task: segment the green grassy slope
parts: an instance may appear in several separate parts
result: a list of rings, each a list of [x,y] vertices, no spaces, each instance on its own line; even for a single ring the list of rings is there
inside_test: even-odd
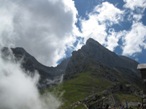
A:
[[[54,88],[48,90],[50,90],[54,92],[54,93],[59,94],[63,92],[62,100],[64,104],[62,106],[60,109],[69,109],[70,105],[77,101],[85,99],[87,97],[96,93],[100,93],[99,94],[105,90],[113,85],[114,83],[109,80],[108,80],[104,78],[94,74],[91,72],[81,72],[83,73],[76,74],[72,79],[68,80],[65,81],[58,86]],[[118,93],[114,94],[117,100],[121,101],[121,102],[125,100],[128,101],[138,101],[142,100],[138,97],[132,94],[127,94],[120,92],[122,93]],[[81,105],[74,109],[84,109],[84,106]]]
[[[98,92],[100,92],[107,88],[108,87],[112,84],[111,82],[106,80],[103,78],[98,78],[93,75],[92,74],[88,72],[83,72],[85,73],[81,73],[77,75],[73,79],[66,81],[65,82],[61,84],[62,90],[63,91],[65,91],[63,96],[64,100],[65,106],[69,106],[71,104],[75,102],[83,99],[88,96]]]

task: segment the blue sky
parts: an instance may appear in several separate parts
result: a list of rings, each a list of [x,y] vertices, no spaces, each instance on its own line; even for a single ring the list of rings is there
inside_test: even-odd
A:
[[[120,55],[124,55],[134,59],[141,63],[146,63],[146,19],[146,0],[73,0],[12,0],[2,0],[0,6],[0,46],[17,47],[22,47],[28,52],[32,55],[40,62],[45,65],[50,66],[56,66],[63,59],[71,56],[72,51],[80,49],[86,42],[90,38],[94,39],[107,48],[112,51]]]
[[[142,5],[137,5],[132,3],[132,0],[131,1],[129,0],[129,3],[127,3],[129,6],[131,2],[131,6],[132,4],[131,8],[126,7],[126,2],[122,0],[73,0],[75,1],[75,5],[78,11],[78,18],[87,19],[89,19],[89,17],[88,15],[93,12],[94,8],[99,5],[106,2],[113,5],[118,9],[122,11],[124,11],[124,13],[122,15],[125,17],[121,17],[121,18],[118,22],[118,23],[111,25],[105,28],[108,29],[106,30],[111,29],[111,28],[117,33],[121,31],[131,31],[132,25],[135,23],[141,23],[143,27],[144,26],[146,25],[146,9],[145,11],[146,6],[141,4]],[[124,54],[123,51],[124,48],[122,48],[124,42],[123,39],[118,39],[118,45],[113,49],[111,50],[120,55],[125,55],[136,60],[140,63],[146,63],[146,49],[142,44],[141,46],[139,41],[138,47],[140,46],[139,50],[136,50],[131,46],[135,46],[134,44],[130,46],[127,50],[132,49],[134,49],[134,51],[133,51],[126,53],[126,50]],[[144,41],[141,42],[146,43],[145,37],[146,38],[146,33],[142,34],[144,39],[139,39]],[[138,15],[141,16],[140,20],[137,19],[139,18],[133,18],[134,15]],[[80,29],[81,28],[80,25],[81,22],[79,21],[78,20],[77,25]],[[128,40],[131,40],[135,38],[133,37],[137,37],[141,38],[138,36],[131,36],[131,39]],[[146,3],[146,1],[142,0],[141,2]],[[132,17],[130,19],[130,21],[128,17]],[[134,14],[130,16],[129,15],[129,14]],[[141,27],[140,25],[137,29]],[[109,34],[108,31],[107,32],[107,34]],[[98,40],[99,42],[101,41],[99,40]],[[98,32],[98,27],[97,30]],[[146,29],[145,27],[144,29]],[[125,33],[124,35],[126,35]],[[108,38],[108,35],[107,36]]]

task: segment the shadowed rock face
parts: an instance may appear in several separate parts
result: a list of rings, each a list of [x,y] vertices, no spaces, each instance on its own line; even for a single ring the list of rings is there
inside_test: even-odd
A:
[[[99,62],[107,66],[112,67],[120,67],[124,68],[133,69],[135,70],[137,66],[138,63],[135,61],[129,58],[123,56],[119,56],[113,52],[110,51],[101,45],[96,41],[90,38],[90,39],[87,40],[86,45],[83,46],[79,51],[73,52],[73,54],[72,58],[79,56],[83,58],[86,61],[87,58],[97,62]]]
[[[72,57],[69,58],[64,60],[56,67],[49,67],[45,66],[40,63],[32,56],[28,53],[22,48],[19,47],[15,48],[11,48],[11,50],[15,57],[16,61],[22,60],[22,68],[23,68],[27,71],[33,72],[37,70],[40,75],[41,79],[40,80],[40,84],[43,85],[54,84],[54,82],[51,83],[47,81],[49,80],[54,80],[54,78],[57,78],[64,74],[65,74],[64,78],[67,79],[69,79],[76,74],[85,71],[94,70],[104,72],[102,75],[106,77],[107,79],[111,79],[111,81],[119,80],[117,74],[128,80],[133,81],[139,81],[139,73],[136,68],[137,68],[138,63],[135,61],[131,59],[124,56],[120,56],[110,51],[104,47],[96,41],[90,38],[91,39],[88,39],[85,45],[79,50],[72,53]],[[1,51],[5,54],[3,55],[6,56],[10,53],[7,52],[9,51],[8,48],[5,48]]]
[[[65,69],[69,59],[67,59],[63,61],[62,62],[61,64],[56,67],[49,67],[45,66],[40,63],[32,56],[28,53],[22,48],[20,47],[16,47],[18,48],[11,48],[12,53],[14,54],[16,62],[17,61],[21,61],[22,67],[24,70],[29,71],[30,71],[32,76],[33,76],[35,71],[37,71],[39,73],[40,77],[40,85],[44,86],[52,84],[54,84],[53,82],[55,78],[59,78],[62,74],[64,74]],[[4,56],[8,56],[10,51],[9,50],[8,48],[3,48],[2,52],[6,55]]]
[[[74,74],[89,70],[90,69],[94,69],[99,70],[101,69],[100,65],[104,66],[104,69],[108,68],[112,70],[111,75],[113,71],[114,72],[120,72],[121,74],[121,75],[128,79],[132,80],[137,78],[139,77],[139,73],[137,69],[138,62],[135,61],[129,58],[124,56],[120,56],[116,54],[115,53],[110,51],[104,47],[96,41],[90,38],[91,39],[88,39],[86,43],[80,50],[76,51],[73,52],[66,69],[65,75],[65,79],[68,79],[74,75]],[[116,74],[115,77],[116,79]]]

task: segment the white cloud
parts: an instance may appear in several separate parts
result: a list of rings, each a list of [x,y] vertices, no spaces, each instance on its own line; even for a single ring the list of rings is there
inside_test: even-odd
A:
[[[118,32],[112,31],[111,35],[106,31],[114,24],[120,24],[120,21],[124,21],[126,19],[122,19],[128,15],[128,20],[135,24],[139,24],[140,20],[142,19],[142,15],[145,8],[146,4],[145,0],[124,0],[125,4],[123,10],[121,10],[112,4],[108,2],[103,2],[95,7],[92,12],[88,13],[89,19],[80,19],[81,25],[82,34],[78,33],[78,29],[75,25],[76,20],[77,20],[76,16],[78,13],[75,7],[74,1],[70,0],[42,0],[44,1],[36,0],[7,0],[4,1],[0,0],[1,4],[0,5],[0,44],[7,46],[20,46],[26,49],[30,54],[34,56],[42,63],[46,65],[56,65],[56,62],[61,58],[65,56],[65,52],[66,48],[73,47],[72,45],[76,38],[76,35],[83,37],[85,42],[89,37],[93,38],[111,50],[114,51],[117,46],[119,46],[118,42],[123,36],[118,37],[120,33],[128,35],[129,31],[125,32],[125,31]],[[131,45],[127,40],[126,42],[128,36],[125,36],[125,44],[123,48],[124,49]],[[79,43],[75,49],[76,50],[80,48],[84,43]],[[126,53],[123,49],[123,54],[127,54]]]
[[[146,6],[146,0],[124,0],[125,4],[124,7],[126,8],[130,8],[131,10],[135,10],[137,8],[144,8],[145,10]]]
[[[146,39],[146,26],[145,26],[141,23],[134,23],[132,26],[131,30],[126,32],[128,33],[124,36],[126,37],[123,37],[124,41],[123,48],[123,55],[132,55],[136,53],[140,53],[144,47],[145,50],[146,48],[146,41],[145,43]]]
[[[11,58],[3,59],[2,56],[1,51],[0,54],[0,93],[0,109],[58,109],[58,108],[61,104],[61,102],[55,97],[48,92],[48,94],[44,96],[40,94],[38,90],[36,85],[37,85],[39,79],[39,75],[36,74],[33,78],[26,74],[28,74],[28,71],[27,73],[20,67],[20,63],[17,62],[17,63],[12,59],[13,55],[12,57],[10,54]]]
[[[57,109],[61,104],[61,102],[55,97],[49,93],[48,92],[48,96],[41,96],[39,92],[36,85],[37,85],[39,77],[37,74],[33,78],[26,74],[26,72],[20,67],[20,63],[11,60],[12,57],[13,59],[12,53],[9,58],[5,59],[2,58],[2,54],[1,51],[2,47],[6,46],[10,47],[11,46],[20,46],[16,44],[18,43],[13,43],[16,41],[20,38],[20,43],[24,43],[22,39],[26,38],[28,41],[32,42],[32,38],[33,39],[37,38],[37,36],[29,36],[23,37],[24,33],[23,35],[22,30],[25,34],[29,32],[25,30],[28,28],[28,30],[32,27],[31,22],[27,22],[30,18],[25,13],[22,13],[22,16],[19,15],[21,12],[24,12],[28,9],[21,9],[25,7],[19,7],[21,6],[16,3],[19,1],[11,2],[6,0],[2,1],[0,0],[1,4],[0,5],[0,52],[0,101],[0,109]],[[21,20],[23,19],[18,17],[22,17],[26,15],[24,18],[26,20]],[[19,28],[19,29],[14,26],[18,26],[22,28]],[[18,22],[14,21],[15,18],[15,21],[17,17]],[[25,43],[24,48],[26,47],[27,43],[26,45]],[[31,43],[34,44],[37,46],[36,43]],[[17,32],[19,32],[20,29],[20,33]],[[40,41],[42,41],[41,38]],[[39,25],[34,25],[37,26]],[[40,32],[39,30],[38,33]],[[21,35],[23,36],[18,36]]]
[[[116,47],[120,46],[123,50],[123,55],[132,55],[134,54],[142,51],[143,50],[141,49],[146,47],[146,45],[144,41],[146,40],[146,31],[145,33],[146,27],[141,23],[140,22],[143,16],[143,9],[138,9],[137,7],[145,8],[145,1],[137,1],[137,4],[133,3],[131,7],[129,6],[132,1],[128,0],[124,6],[125,7],[126,7],[125,9],[121,10],[108,2],[104,2],[101,4],[96,6],[92,12],[88,14],[89,18],[90,19],[82,19],[81,25],[82,33],[85,39],[85,41],[90,37],[94,38],[96,40],[101,43],[101,44],[106,46],[109,50],[114,51]],[[134,24],[130,27],[132,28],[130,31],[122,30],[115,31],[114,28],[110,27],[114,24],[118,24],[122,26],[121,21],[127,20],[123,18],[126,18],[131,22]],[[120,39],[122,41],[123,38],[123,46],[119,44]],[[126,8],[129,8],[133,10],[127,10]],[[108,28],[110,30],[112,30],[107,32]],[[136,9],[136,13],[134,10],[134,9]]]
[[[119,43],[127,33],[127,31],[125,30],[117,32],[112,28],[110,29],[109,29],[106,43],[105,44],[106,48],[107,48],[111,51],[113,51],[117,48],[115,47],[119,47],[117,46],[121,47],[123,46]]]
[[[124,13],[125,21],[128,21],[129,23],[132,22],[130,23],[140,22],[143,16],[143,11],[141,9],[138,11],[134,11],[125,9],[124,11],[126,11]]]
[[[92,38],[98,41],[102,44],[105,42],[106,34],[107,36],[106,29],[106,24],[99,24],[96,18],[94,17],[96,16],[89,16],[91,17],[87,20],[82,20],[82,32],[85,39],[85,42],[89,37],[93,37]]]
[[[37,58],[40,62],[46,65],[56,65],[56,62],[65,55],[66,45],[71,45],[75,39],[74,34],[74,33],[78,31],[75,25],[76,19],[77,11],[72,0],[54,0],[56,1],[48,0],[10,0],[12,1],[7,0],[5,1],[1,1],[2,8],[1,6],[0,9],[0,24],[2,21],[2,25],[0,27],[2,31],[0,37],[3,38],[3,43],[7,45],[7,43],[4,43],[9,41],[12,45],[17,46],[23,47],[25,49],[31,54]],[[4,33],[5,30],[5,35]]]
[[[142,19],[143,15],[141,14],[133,14],[133,20],[136,22],[138,22]]]
[[[10,35],[13,33],[13,25],[12,18],[13,18],[11,13],[13,12],[14,8],[13,4],[11,7],[13,9],[9,10],[9,8],[4,1],[4,4],[1,0],[0,2],[2,2],[0,6],[0,46],[4,45],[9,46],[12,41],[13,43],[13,41]],[[3,7],[6,6],[6,8]]]
[[[123,36],[119,33],[118,33],[113,30],[112,29],[107,37],[107,39],[106,46],[109,50],[114,51],[117,46],[119,46],[118,42],[121,38]]]
[[[85,20],[87,19],[82,19],[81,26],[82,33],[85,39],[85,42],[89,37],[93,38],[102,44],[106,44],[108,49],[109,47],[112,51],[117,45],[117,41],[118,41],[116,37],[114,36],[110,36],[108,39],[108,44],[107,44],[106,39],[108,37],[107,28],[109,28],[114,24],[116,24],[123,20],[122,17],[123,11],[122,11],[114,6],[114,5],[108,2],[103,2],[102,4],[98,5],[94,8],[93,12],[89,13],[89,19]],[[115,41],[115,43],[109,44],[112,42],[110,41]]]
[[[108,22],[109,20],[111,24],[116,23],[118,23],[120,19],[121,20],[122,20],[122,16],[121,16],[123,12],[112,4],[108,2],[104,2],[100,5],[98,5],[94,8],[94,12],[92,13],[97,13],[97,18],[99,22],[103,23],[108,20]]]

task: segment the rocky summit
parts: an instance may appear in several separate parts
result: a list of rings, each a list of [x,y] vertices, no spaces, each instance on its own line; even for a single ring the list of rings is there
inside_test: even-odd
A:
[[[117,74],[121,75],[121,79],[123,77],[128,80],[135,81],[135,82],[139,81],[140,75],[139,71],[137,69],[138,62],[136,62],[136,61],[124,56],[120,56],[116,54],[115,53],[110,51],[104,47],[99,43],[93,39],[91,38],[89,39],[88,39],[85,45],[79,50],[72,53],[72,56],[69,61],[66,68],[65,73],[65,79],[69,79],[70,78],[75,74],[88,70],[93,70],[100,71],[102,68],[104,72],[107,69],[109,69],[113,72],[107,72],[107,76],[108,75],[111,73],[113,79],[114,77],[114,76],[119,75]],[[114,72],[118,72],[116,73],[114,75]],[[116,77],[115,77],[116,80],[118,78]]]

